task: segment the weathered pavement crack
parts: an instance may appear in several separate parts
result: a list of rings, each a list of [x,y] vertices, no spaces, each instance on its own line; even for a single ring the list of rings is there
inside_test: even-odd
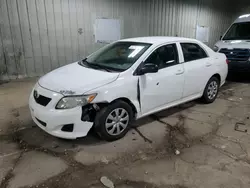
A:
[[[138,128],[136,127],[133,128],[139,135],[140,136],[145,140],[143,141],[150,143],[151,144],[154,142],[142,134]]]
[[[222,140],[223,139],[224,139],[235,144],[236,144],[241,148],[242,152],[243,152],[247,155],[246,147],[245,149],[244,147],[240,142],[240,141],[235,139],[231,139],[227,137],[219,135],[214,135],[215,137]]]
[[[6,188],[8,185],[10,179],[14,176],[13,172],[16,166],[17,166],[23,155],[23,153],[26,151],[22,150],[24,151],[21,151],[18,157],[15,161],[12,168],[9,170],[3,179],[3,180],[0,185],[1,188]]]
[[[222,154],[225,155],[230,158],[234,160],[235,161],[240,161],[244,162],[248,164],[250,164],[250,161],[248,160],[244,157],[240,157],[233,154],[218,147],[212,144],[203,144],[209,146],[210,146],[218,151]]]
[[[168,147],[172,152],[176,154],[176,151],[181,148],[177,148],[179,147],[181,143],[182,147],[190,147],[189,140],[188,136],[186,135],[184,126],[185,122],[185,116],[181,115],[179,115],[179,121],[174,125],[172,125],[166,122],[162,121],[159,117],[155,115],[151,115],[150,117],[162,124],[166,125],[167,133],[166,137],[167,139],[167,143],[166,143]],[[177,136],[178,134],[185,138],[185,143],[183,143],[177,139]]]

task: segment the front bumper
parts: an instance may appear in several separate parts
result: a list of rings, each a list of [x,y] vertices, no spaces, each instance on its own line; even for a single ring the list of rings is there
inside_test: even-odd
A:
[[[94,123],[81,120],[82,112],[82,107],[77,107],[72,109],[60,110],[54,108],[58,102],[64,95],[59,94],[43,88],[37,84],[36,84],[30,96],[29,100],[29,104],[31,115],[33,120],[41,129],[54,136],[66,139],[74,139],[86,136]],[[39,94],[47,97],[53,99],[46,106],[42,106],[35,101],[33,93],[35,89]],[[62,130],[63,126],[73,124],[73,132],[67,132]]]

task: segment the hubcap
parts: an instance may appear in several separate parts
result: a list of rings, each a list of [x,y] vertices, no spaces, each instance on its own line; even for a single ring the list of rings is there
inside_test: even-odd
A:
[[[106,130],[108,133],[109,134],[114,136],[117,135],[121,134],[127,127],[129,122],[129,115],[127,111],[125,109],[121,108],[116,108],[118,109],[113,110],[107,117],[105,124]]]
[[[214,99],[214,98],[216,95],[218,91],[218,85],[216,81],[213,81],[209,84],[207,92],[208,97],[210,100]]]

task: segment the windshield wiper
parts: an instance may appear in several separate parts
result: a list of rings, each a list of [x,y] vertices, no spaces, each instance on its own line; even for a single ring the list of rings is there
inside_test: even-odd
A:
[[[102,69],[108,72],[111,72],[111,70],[104,66],[97,64],[92,63],[88,63],[88,65],[96,68]]]
[[[89,63],[87,60],[87,58],[84,59],[80,62],[79,63],[80,65],[84,65],[83,64],[88,66],[88,67],[100,69],[104,70],[108,72],[111,72],[111,70],[104,66],[97,64],[93,63]]]
[[[86,59],[88,58],[86,58],[78,62],[79,65],[84,66],[88,65],[88,63]]]

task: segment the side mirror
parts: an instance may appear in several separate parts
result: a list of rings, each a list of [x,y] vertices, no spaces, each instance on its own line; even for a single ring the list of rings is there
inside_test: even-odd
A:
[[[222,38],[222,36],[220,36],[220,41]]]
[[[139,69],[138,74],[139,75],[143,75],[149,73],[154,73],[158,72],[159,69],[157,65],[156,64],[152,64],[151,63],[147,64],[143,65],[145,66],[141,66],[143,67]]]

